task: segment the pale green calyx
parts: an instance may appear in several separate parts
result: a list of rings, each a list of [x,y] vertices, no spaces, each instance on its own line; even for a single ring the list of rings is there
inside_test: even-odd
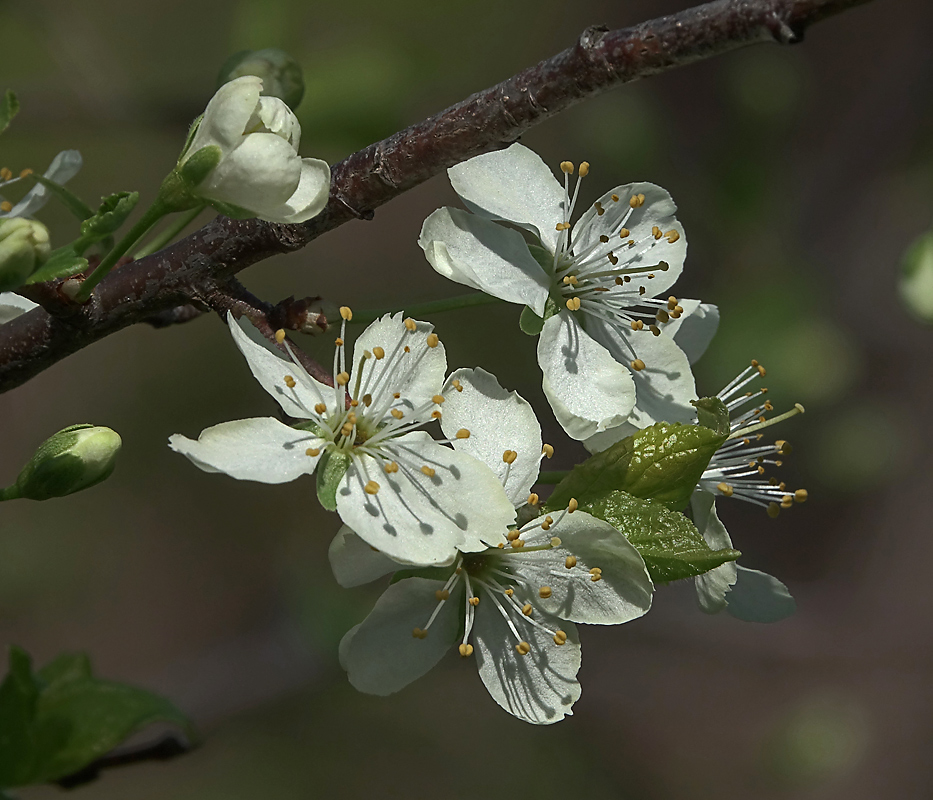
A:
[[[106,479],[112,472],[122,444],[121,437],[113,429],[85,424],[79,424],[63,429],[45,441],[38,449],[20,473],[15,484],[6,491],[7,500],[17,497],[37,500],[43,500],[67,495],[90,487]]]
[[[0,222],[0,291],[6,291],[18,288],[47,260],[51,251],[49,231],[41,222],[23,218],[15,218]]]
[[[301,67],[299,63],[287,53],[276,48],[267,48],[253,51],[245,50],[232,55],[224,64],[219,74],[218,85],[222,85],[237,78],[250,75],[258,77],[263,81],[263,95],[279,98],[292,109],[297,108],[303,98],[305,87]]]

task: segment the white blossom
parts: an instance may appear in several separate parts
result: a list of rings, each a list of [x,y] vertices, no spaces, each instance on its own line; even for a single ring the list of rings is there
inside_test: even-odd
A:
[[[319,159],[301,158],[298,154],[301,132],[299,122],[289,107],[277,97],[261,96],[262,80],[254,76],[243,76],[223,85],[210,101],[191,142],[180,162],[180,167],[205,147],[219,147],[220,160],[207,177],[192,190],[207,202],[218,201],[246,211],[264,220],[283,223],[303,222],[320,213],[329,198],[330,170],[327,163]]]
[[[559,421],[571,437],[581,440],[623,424],[635,412],[634,424],[643,426],[662,419],[673,421],[695,391],[688,355],[703,350],[719,319],[715,307],[666,295],[682,270],[687,247],[682,227],[674,216],[676,207],[666,191],[650,183],[631,183],[614,188],[588,209],[572,227],[570,222],[582,179],[590,170],[584,161],[572,191],[569,178],[575,165],[563,162],[563,186],[535,153],[517,143],[505,150],[478,156],[448,170],[452,185],[469,210],[440,208],[425,220],[419,242],[433,268],[446,277],[511,302],[523,304],[545,319],[538,343],[538,358],[543,374],[543,388]]]
[[[16,204],[11,204],[7,211],[0,205],[0,219],[32,216],[44,206],[52,196],[52,191],[38,181]],[[57,154],[44,174],[43,177],[62,186],[77,174],[83,164],[81,154],[76,150],[66,150]],[[28,180],[32,171],[27,169],[15,176],[4,179],[0,178],[0,191],[23,180]],[[5,202],[0,195],[0,201]]]
[[[384,317],[371,324],[356,341],[349,370],[344,339],[349,309],[343,308],[344,326],[335,350],[333,388],[313,379],[298,363],[286,361],[251,339],[231,315],[229,327],[254,376],[288,416],[301,421],[291,426],[270,417],[222,423],[204,431],[196,442],[178,434],[170,437],[170,446],[207,472],[223,472],[236,478],[267,483],[287,482],[319,469],[325,458],[346,468],[335,487],[336,512],[370,545],[404,563],[449,563],[457,551],[477,551],[505,539],[505,530],[516,516],[494,473],[478,460],[436,441],[418,427],[440,416],[447,356],[431,325],[397,315]]]

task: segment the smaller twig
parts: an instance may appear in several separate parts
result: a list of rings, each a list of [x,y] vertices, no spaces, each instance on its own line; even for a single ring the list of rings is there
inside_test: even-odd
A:
[[[193,750],[192,746],[173,735],[167,735],[156,741],[145,745],[118,749],[92,762],[80,770],[54,782],[63,789],[73,789],[90,783],[98,779],[102,770],[111,768],[136,764],[148,761],[165,761],[185,754]]]

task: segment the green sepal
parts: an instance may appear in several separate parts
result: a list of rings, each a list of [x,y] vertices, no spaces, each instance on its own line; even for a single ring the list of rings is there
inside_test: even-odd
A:
[[[191,187],[195,187],[205,180],[221,161],[223,153],[219,145],[208,145],[201,148],[189,156],[179,168],[181,176]]]
[[[81,233],[86,245],[109,236],[118,230],[124,223],[138,202],[139,198],[139,192],[124,192],[116,193],[104,198],[97,212],[82,222]]]
[[[26,281],[26,285],[36,284],[69,277],[87,270],[89,266],[87,259],[76,254],[74,243],[53,250],[47,261]]]
[[[564,508],[572,497],[580,503],[592,502],[614,490],[622,490],[640,499],[655,499],[674,511],[683,509],[714,453],[726,441],[726,436],[703,426],[661,422],[637,432],[577,465],[555,488],[547,504],[550,509]]]
[[[184,145],[178,159],[178,164],[183,159],[191,145],[191,144],[204,116],[203,113],[196,117],[190,125],[188,131]]]
[[[536,336],[541,333],[545,320],[537,315],[529,306],[525,306],[521,313],[519,322],[520,328],[525,334],[532,336]]]
[[[704,397],[690,403],[696,408],[699,425],[708,428],[720,436],[728,436],[731,430],[729,409],[719,397]]]
[[[740,557],[742,553],[733,549],[712,550],[691,520],[681,513],[669,509],[659,502],[637,498],[623,491],[614,491],[591,503],[581,503],[580,508],[612,525],[620,531],[639,552],[644,560],[650,576],[655,583],[665,583],[699,575]]]
[[[54,781],[78,771],[110,751],[136,732],[153,723],[167,723],[179,727],[193,744],[198,737],[190,721],[170,702],[144,690],[94,678],[86,655],[63,655],[37,673],[33,671],[30,656],[19,648],[13,646],[10,650],[10,670],[0,687],[0,788],[11,788]]]
[[[338,451],[328,450],[322,456],[315,471],[318,499],[324,509],[331,511],[336,511],[337,505],[336,493],[342,479],[352,463],[349,455]]]
[[[34,172],[30,177],[45,187],[73,214],[82,221],[93,216],[94,212],[85,202],[75,194],[60,184]]]
[[[18,99],[15,93],[11,90],[7,90],[0,102],[0,133],[4,132],[18,112],[20,107]]]

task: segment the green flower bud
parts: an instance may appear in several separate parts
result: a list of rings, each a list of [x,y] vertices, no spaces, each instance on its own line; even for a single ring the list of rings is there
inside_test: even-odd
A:
[[[902,301],[915,318],[926,323],[933,323],[933,231],[924,234],[914,241],[902,258],[901,265],[901,273],[898,286]]]
[[[43,443],[20,473],[14,486],[7,490],[8,498],[19,497],[38,500],[64,496],[87,488],[104,480],[112,473],[122,442],[121,437],[112,429],[84,424],[69,426],[55,434]]]
[[[263,82],[263,95],[282,99],[293,111],[300,103],[305,90],[301,67],[298,62],[285,52],[274,47],[255,51],[242,51],[232,56],[226,61],[221,69],[218,81],[218,87],[240,76],[251,75],[261,78]]]
[[[41,222],[23,218],[13,218],[0,221],[0,291],[10,291],[22,286],[26,281],[48,258],[51,252],[49,231]]]

